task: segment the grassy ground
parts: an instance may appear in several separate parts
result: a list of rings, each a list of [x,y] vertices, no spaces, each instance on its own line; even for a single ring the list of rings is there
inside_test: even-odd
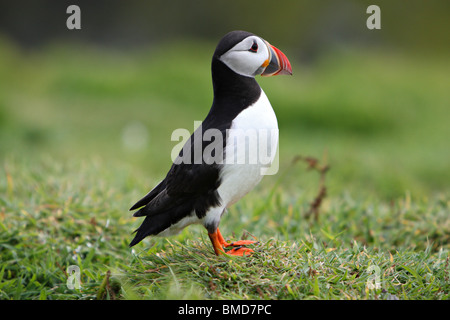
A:
[[[170,134],[176,128],[193,129],[193,120],[203,120],[212,100],[209,63],[214,44],[167,45],[162,49],[123,54],[109,53],[92,48],[55,46],[41,51],[24,53],[2,40],[0,54],[0,160],[0,299],[407,299],[449,299],[450,202],[448,182],[450,178],[449,120],[448,61],[438,57],[431,59],[378,52],[337,51],[309,65],[293,62],[295,77],[264,79],[260,81],[277,112],[281,134],[279,174],[265,178],[257,188],[229,210],[222,220],[221,229],[226,238],[235,239],[256,237],[259,241],[251,258],[215,257],[203,228],[194,225],[171,239],[148,239],[131,250],[127,246],[140,220],[131,217],[128,208],[164,176],[169,166],[171,147]],[[298,154],[313,156],[330,165],[325,181],[327,195],[320,204],[318,218],[308,213],[320,187],[319,174],[301,161],[291,164]],[[67,268],[72,264],[80,268],[81,289],[69,289]]]

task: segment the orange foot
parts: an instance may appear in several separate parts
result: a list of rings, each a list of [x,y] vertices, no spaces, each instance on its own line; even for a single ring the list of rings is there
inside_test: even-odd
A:
[[[214,233],[208,234],[213,245],[216,255],[225,254],[239,256],[248,256],[255,251],[244,246],[247,245],[257,243],[257,241],[246,240],[242,240],[230,243],[226,242],[221,234],[218,228]],[[232,249],[226,252],[223,247],[229,248],[227,247],[233,247]]]
[[[230,255],[241,256],[250,256],[254,251],[254,250],[244,247],[236,247],[226,252],[226,254]]]

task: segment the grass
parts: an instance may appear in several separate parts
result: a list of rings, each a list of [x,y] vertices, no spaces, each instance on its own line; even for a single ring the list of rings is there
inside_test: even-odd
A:
[[[251,193],[231,208],[222,220],[221,231],[229,240],[255,236],[259,241],[251,258],[215,257],[204,229],[199,226],[189,227],[178,236],[167,239],[151,238],[130,250],[131,233],[141,222],[132,217],[127,209],[166,173],[172,144],[169,138],[172,130],[181,127],[192,130],[193,120],[202,120],[212,100],[209,72],[209,56],[215,45],[197,43],[169,44],[161,49],[125,54],[106,52],[99,49],[56,45],[36,52],[24,53],[5,41],[0,41],[0,78],[3,84],[0,91],[0,299],[402,299],[449,299],[449,276],[450,224],[448,122],[448,61],[437,58],[427,60],[382,52],[338,51],[307,67],[293,61],[295,78],[262,79],[261,83],[276,109],[281,132],[280,171],[276,176],[269,176]],[[302,162],[291,163],[298,154],[315,156],[330,165],[325,181],[327,195],[321,199],[317,219],[309,211],[320,187],[320,175]],[[67,268],[72,264],[80,268],[81,289],[69,289]],[[129,124],[138,124],[139,131],[131,130],[131,140],[123,139]],[[135,145],[131,144],[135,131],[147,138]],[[379,286],[371,289],[370,285],[379,277]]]
[[[126,280],[138,294],[142,294],[144,298],[153,298],[156,292],[148,289],[150,283],[155,289],[160,298],[183,299],[190,298],[239,299],[448,299],[448,283],[439,280],[449,276],[444,272],[447,259],[436,260],[425,253],[396,253],[382,252],[361,247],[356,242],[349,248],[324,247],[330,243],[305,242],[299,243],[269,239],[259,245],[251,259],[216,258],[205,253],[205,245],[201,242],[174,243],[166,250],[153,255],[147,255],[141,260],[132,277]],[[369,270],[371,266],[379,267],[380,273],[374,273]],[[374,283],[379,280],[379,286],[373,289],[367,283]],[[124,280],[118,275],[119,282]]]
[[[260,188],[241,204],[231,209],[222,222],[224,234],[234,239],[256,235],[260,242],[255,248],[256,253],[250,258],[216,257],[203,229],[195,226],[183,231],[181,235],[167,240],[154,238],[130,251],[127,245],[131,238],[132,224],[136,225],[126,213],[127,199],[137,195],[134,186],[137,182],[131,168],[114,168],[111,172],[98,162],[59,165],[50,159],[32,165],[17,159],[5,163],[7,179],[0,187],[11,195],[20,193],[22,197],[2,197],[0,216],[0,248],[2,257],[0,299],[271,299],[449,299],[449,218],[450,201],[446,198],[414,200],[406,197],[388,205],[357,201],[347,197],[325,200],[318,222],[305,217],[308,210],[307,199],[288,198],[279,186],[269,191]],[[81,273],[81,290],[71,290],[66,285],[68,277],[66,270],[69,265],[79,265]],[[370,290],[367,284],[373,277],[369,266],[379,267],[380,289]],[[233,235],[244,230],[243,235]]]

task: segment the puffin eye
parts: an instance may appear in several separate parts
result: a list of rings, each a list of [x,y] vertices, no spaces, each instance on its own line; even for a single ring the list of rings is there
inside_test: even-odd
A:
[[[251,48],[248,50],[251,52],[257,52],[258,48],[258,43],[257,45],[256,41],[254,41]]]

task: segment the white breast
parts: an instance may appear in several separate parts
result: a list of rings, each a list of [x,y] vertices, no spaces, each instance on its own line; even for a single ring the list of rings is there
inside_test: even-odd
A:
[[[214,226],[218,226],[221,216],[226,208],[230,206],[241,198],[255,187],[261,180],[265,172],[270,166],[275,157],[278,144],[278,126],[276,116],[265,93],[262,91],[259,99],[251,106],[242,111],[232,122],[226,143],[225,156],[224,164],[220,174],[221,184],[218,189],[221,201],[221,205],[217,207],[213,207],[209,209],[205,217],[198,221],[195,211],[159,234],[163,236],[175,234],[182,230],[185,226],[195,223],[202,223],[205,227]]]
[[[278,129],[277,118],[267,97],[262,90],[260,98],[255,103],[244,110],[233,120],[227,139],[225,152],[226,154],[224,166],[221,171],[221,178],[222,182],[218,190],[220,196],[224,205],[229,206],[237,201],[257,185],[274,159],[278,144]]]

